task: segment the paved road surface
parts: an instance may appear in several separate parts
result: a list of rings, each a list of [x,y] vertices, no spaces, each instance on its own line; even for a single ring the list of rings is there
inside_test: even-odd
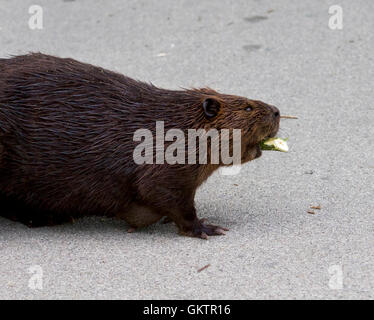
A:
[[[339,0],[343,10],[343,30],[330,30],[328,7],[335,1],[191,1],[110,1],[66,0],[10,1],[0,0],[0,57],[36,51],[68,57],[99,65],[167,88],[209,86],[225,92],[261,99],[278,106],[283,114],[297,115],[299,120],[282,120],[281,136],[289,136],[291,150],[288,154],[269,152],[259,159],[244,166],[238,176],[222,176],[215,173],[198,192],[196,202],[199,214],[212,222],[227,226],[231,231],[224,237],[215,237],[206,241],[178,236],[173,225],[156,225],[137,233],[128,234],[124,223],[107,219],[89,218],[78,221],[73,225],[34,229],[0,218],[0,298],[119,298],[124,299],[183,298],[374,298],[373,137],[374,2]],[[29,30],[29,6],[36,2],[43,7],[43,30]],[[33,266],[39,266],[43,273],[43,290],[33,289],[32,273],[28,273]],[[307,213],[310,205],[322,205],[315,215]],[[208,264],[208,268],[198,274],[198,269]],[[41,270],[31,269],[35,277]]]

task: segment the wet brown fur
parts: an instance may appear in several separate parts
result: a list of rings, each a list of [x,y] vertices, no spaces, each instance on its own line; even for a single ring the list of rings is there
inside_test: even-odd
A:
[[[166,216],[176,223],[181,233],[196,236],[215,233],[200,222],[196,215],[194,200],[196,190],[220,165],[205,164],[186,165],[152,164],[136,165],[133,160],[133,151],[138,142],[133,142],[133,134],[138,128],[148,129],[154,132],[156,121],[164,121],[165,129],[177,128],[186,131],[190,128],[242,129],[242,162],[247,162],[262,155],[257,144],[264,138],[275,134],[279,126],[279,119],[274,119],[274,108],[262,102],[236,96],[221,94],[209,88],[184,90],[165,90],[104,69],[69,59],[64,59],[37,53],[0,60],[0,196],[3,202],[17,203],[21,207],[11,218],[35,226],[64,222],[73,217],[88,215],[101,215],[116,216],[126,220],[134,227],[143,227]],[[219,103],[220,107],[217,115],[210,120],[205,116],[202,105],[208,97]],[[245,108],[249,106],[253,108],[249,113]]]

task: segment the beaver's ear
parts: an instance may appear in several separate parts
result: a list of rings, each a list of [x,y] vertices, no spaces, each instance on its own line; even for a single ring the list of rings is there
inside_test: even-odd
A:
[[[217,99],[213,98],[206,98],[203,103],[203,108],[204,114],[207,119],[211,119],[215,117],[218,113],[221,107],[220,103]]]

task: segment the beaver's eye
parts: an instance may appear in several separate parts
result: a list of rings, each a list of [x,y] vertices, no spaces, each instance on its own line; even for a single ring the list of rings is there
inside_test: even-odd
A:
[[[252,111],[252,107],[250,106],[248,106],[244,109],[247,111]]]

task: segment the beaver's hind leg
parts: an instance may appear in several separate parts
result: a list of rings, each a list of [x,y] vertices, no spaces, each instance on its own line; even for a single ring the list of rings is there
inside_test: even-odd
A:
[[[130,205],[130,207],[124,211],[117,214],[117,218],[125,220],[131,227],[127,232],[132,232],[136,229],[145,227],[155,223],[159,221],[163,217],[158,212],[147,206],[135,202]]]
[[[74,221],[72,216],[65,214],[59,214],[55,212],[51,212],[34,207],[15,197],[4,195],[0,190],[0,216],[7,218],[13,221],[22,223],[31,228],[34,228],[46,226],[52,226],[59,225],[65,223],[71,223]]]

